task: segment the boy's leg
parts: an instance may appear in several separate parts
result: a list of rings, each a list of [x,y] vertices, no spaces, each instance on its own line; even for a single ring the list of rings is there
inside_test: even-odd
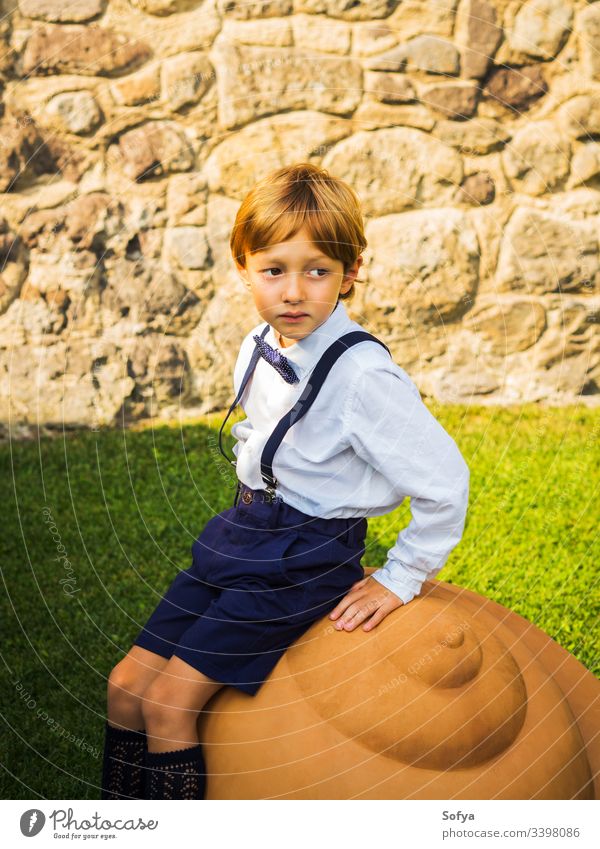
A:
[[[148,738],[149,751],[165,751],[198,744],[197,724],[198,714],[207,702],[223,685],[200,672],[178,657],[174,655],[146,689],[142,702],[142,711]]]
[[[129,653],[113,669],[109,677],[107,692],[108,717],[105,723],[101,799],[144,799],[145,778],[144,765],[147,742],[140,702],[144,691],[162,667],[167,663],[167,659],[134,645]]]
[[[205,794],[205,763],[197,732],[198,713],[206,703],[223,685],[200,672],[174,655],[148,686],[142,701],[142,710],[147,731],[148,749],[145,756],[147,798],[192,799],[203,799]]]
[[[160,671],[168,663],[169,659],[134,644],[126,656],[114,667],[109,676],[107,690],[107,714],[109,723],[114,726],[135,730],[144,728],[144,720],[141,707],[141,698],[148,687]]]

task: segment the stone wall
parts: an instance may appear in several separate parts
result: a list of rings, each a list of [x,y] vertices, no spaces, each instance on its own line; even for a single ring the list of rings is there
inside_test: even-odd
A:
[[[353,184],[364,204],[369,246],[350,314],[387,343],[427,398],[469,403],[597,403],[600,396],[599,288],[600,160],[600,4],[562,0],[373,0],[369,3],[332,0],[273,0],[253,4],[225,0],[0,0],[0,420],[16,434],[29,427],[89,426],[223,409],[232,398],[231,370],[241,337],[260,319],[233,268],[227,240],[241,198],[257,178],[273,168],[304,159],[320,164]]]

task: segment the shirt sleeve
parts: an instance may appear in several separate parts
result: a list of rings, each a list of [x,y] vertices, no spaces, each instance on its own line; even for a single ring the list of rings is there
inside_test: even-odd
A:
[[[347,437],[355,452],[389,481],[401,503],[405,497],[410,497],[411,521],[399,534],[395,545],[388,551],[385,565],[372,573],[372,577],[395,594],[406,604],[419,594],[424,581],[435,576],[442,568],[452,550],[462,537],[468,504],[470,471],[454,441],[425,406],[415,385],[399,366],[393,364],[367,368],[355,381],[344,415]]]

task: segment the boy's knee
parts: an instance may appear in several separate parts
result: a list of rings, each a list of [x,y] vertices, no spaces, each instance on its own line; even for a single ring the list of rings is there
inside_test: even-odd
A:
[[[120,703],[138,701],[143,692],[142,682],[138,680],[130,666],[121,660],[112,670],[109,674],[107,686],[108,697],[110,701]]]
[[[163,686],[160,681],[150,683],[143,694],[140,703],[142,714],[146,723],[155,724],[168,724],[175,719],[177,714],[181,714],[181,711],[177,711],[169,702],[169,696],[168,689]]]

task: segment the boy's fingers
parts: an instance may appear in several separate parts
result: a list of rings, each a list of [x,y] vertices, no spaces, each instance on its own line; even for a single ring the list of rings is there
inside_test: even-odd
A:
[[[362,588],[370,578],[370,576],[366,576],[366,577],[352,585],[349,591],[329,614],[329,618],[335,619],[355,601],[357,601],[363,596],[358,596],[357,598],[351,597],[353,593]]]
[[[385,610],[381,607],[379,607],[368,620],[363,626],[363,630],[368,631],[375,627],[378,623],[384,619],[387,614]]]
[[[351,602],[347,605],[343,614],[336,623],[336,627],[344,628],[348,622],[352,621],[358,614],[360,611],[360,609],[355,602]]]
[[[352,586],[348,592],[338,603],[330,613],[329,616],[330,618],[334,619],[348,607],[355,599],[350,599],[350,596],[354,590],[358,588],[356,585],[352,585]]]
[[[379,607],[380,601],[374,598],[365,601],[365,596],[361,596],[357,600],[355,604],[351,605],[344,615],[337,623],[343,627],[351,624],[352,628],[367,618]]]
[[[334,609],[330,612],[329,617],[333,619],[337,618],[346,608],[350,604],[347,594],[343,599],[340,600]]]

